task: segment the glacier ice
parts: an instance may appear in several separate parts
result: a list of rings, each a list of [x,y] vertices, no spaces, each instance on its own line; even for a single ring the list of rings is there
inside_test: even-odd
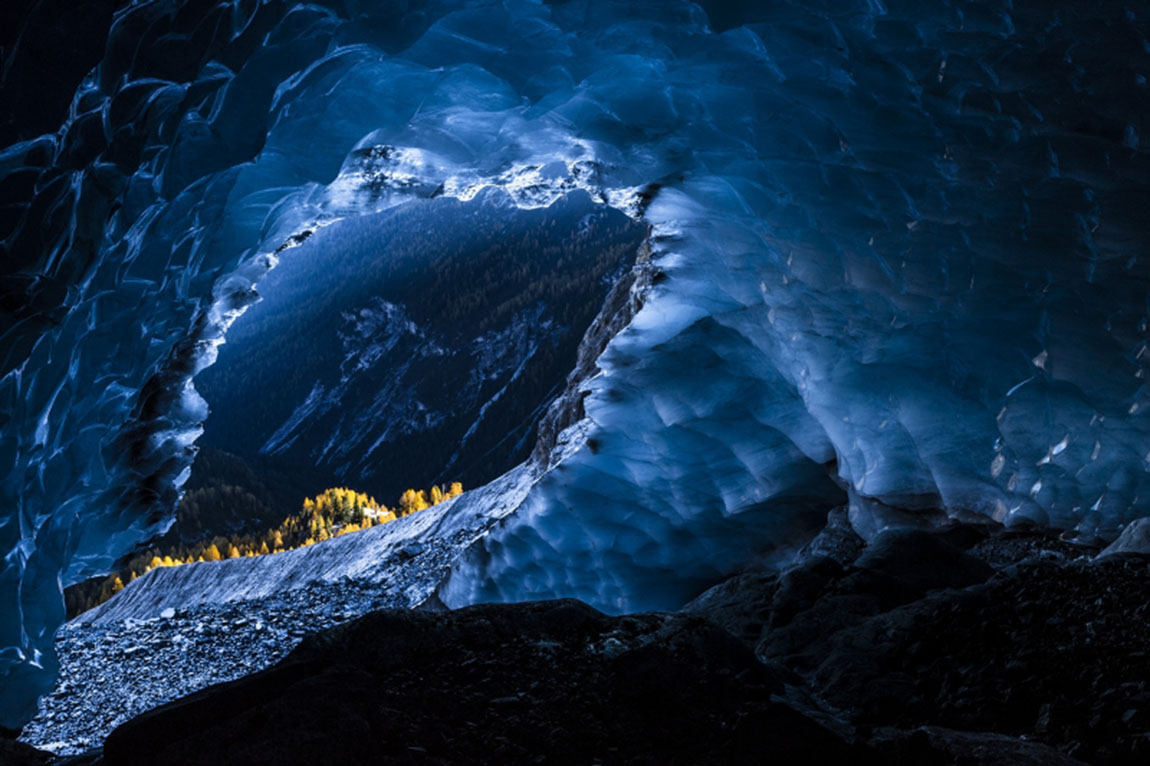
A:
[[[19,726],[53,677],[52,635],[64,617],[60,587],[107,569],[114,559],[164,528],[190,462],[205,408],[190,382],[254,295],[252,285],[290,247],[327,222],[423,196],[470,197],[497,186],[523,207],[544,205],[577,188],[653,227],[639,310],[571,393],[584,408],[520,507],[458,564],[440,593],[449,602],[573,595],[610,610],[674,606],[751,553],[789,549],[833,503],[851,502],[859,526],[880,524],[884,508],[983,514],[1008,523],[1028,520],[1107,538],[1146,511],[1150,488],[1150,392],[1145,381],[1150,325],[1147,218],[1150,31],[1143,8],[1030,0],[686,2],[434,0],[426,3],[155,0],[126,6],[113,21],[103,61],[79,88],[60,131],[1,151],[3,278],[0,284],[0,503],[0,725]]]

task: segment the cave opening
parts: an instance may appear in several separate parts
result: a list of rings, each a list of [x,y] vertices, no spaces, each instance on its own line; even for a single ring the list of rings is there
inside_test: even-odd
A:
[[[582,191],[567,192],[545,207],[519,209],[504,191],[490,188],[469,199],[414,199],[383,210],[346,217],[308,231],[272,258],[272,267],[254,287],[259,296],[242,310],[193,382],[208,411],[188,480],[169,531],[122,558],[115,571],[68,588],[65,595],[70,619],[107,600],[127,582],[155,567],[155,561],[195,560],[210,543],[226,558],[233,541],[269,533],[299,511],[304,500],[344,487],[396,508],[405,490],[482,486],[524,461],[534,446],[539,420],[572,372],[579,344],[610,290],[633,266],[647,227]],[[233,553],[257,547],[240,543]]]
[[[1136,756],[1150,726],[1121,691],[1149,674],[1145,654],[1145,567],[1125,566],[1101,548],[1145,554],[1150,510],[1150,314],[1147,309],[1147,17],[1119,4],[821,3],[440,0],[398,3],[375,0],[123,0],[115,17],[60,14],[56,0],[21,0],[37,17],[6,32],[0,127],[15,143],[0,151],[0,746],[26,723],[25,741],[65,754],[99,746],[113,725],[147,709],[277,662],[306,635],[389,609],[412,621],[492,603],[577,599],[602,613],[627,614],[702,610],[744,644],[748,665],[784,669],[844,727],[943,726],[1039,741],[1095,763]],[[369,530],[296,528],[301,538],[250,558],[227,538],[268,529],[321,493],[357,491],[393,506],[411,488],[453,492],[456,480],[470,490]],[[61,588],[97,576],[116,597],[68,622]],[[494,739],[523,742],[521,720],[498,703],[478,728]],[[656,709],[659,726],[694,734],[707,704]],[[205,544],[203,565],[173,566],[149,551],[163,545]],[[891,645],[887,609],[918,611],[923,632]],[[600,641],[574,641],[613,662],[616,623],[601,623]],[[126,555],[159,558],[161,567],[108,579]],[[454,693],[464,658],[432,663]],[[333,662],[395,646],[383,632]],[[549,648],[528,682],[556,680]],[[227,742],[219,731],[197,731],[175,745]],[[385,704],[348,699],[350,721]],[[406,742],[387,727],[355,744]],[[745,712],[716,715],[723,740]],[[485,705],[515,692],[479,685]],[[686,752],[656,732],[652,738],[681,760]],[[607,217],[579,237],[589,209]]]

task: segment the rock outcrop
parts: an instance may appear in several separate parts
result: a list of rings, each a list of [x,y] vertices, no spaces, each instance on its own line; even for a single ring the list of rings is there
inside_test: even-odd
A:
[[[1150,517],[1145,517],[1136,520],[1125,527],[1119,536],[1099,554],[1099,559],[1126,554],[1146,555],[1150,557]]]
[[[815,556],[782,573],[749,570],[703,594],[683,610],[709,618],[741,639],[765,664],[796,675],[795,683],[881,752],[898,755],[906,763],[1059,763],[1070,757],[1093,763],[1143,763],[1150,754],[1150,609],[1144,597],[1150,578],[1150,558],[1130,557],[1091,558],[1097,550],[1071,544],[1045,531],[956,526],[934,532],[889,529],[852,561]],[[1035,753],[1028,748],[1037,743],[1056,750]]]

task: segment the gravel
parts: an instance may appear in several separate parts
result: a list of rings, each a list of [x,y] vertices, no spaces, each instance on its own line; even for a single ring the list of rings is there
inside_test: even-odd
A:
[[[99,746],[113,728],[145,711],[214,684],[233,680],[272,665],[293,649],[304,636],[382,608],[410,606],[405,594],[382,594],[377,585],[347,581],[339,583],[318,583],[263,599],[218,605],[203,605],[182,609],[165,609],[160,617],[146,620],[129,619],[109,625],[96,625],[79,618],[62,627],[55,642],[61,661],[61,673],[55,691],[41,699],[38,715],[24,730],[21,740],[60,755],[78,754]]]
[[[156,570],[136,581],[108,603],[61,626],[55,641],[61,667],[55,690],[41,699],[37,716],[22,730],[20,741],[59,755],[77,755],[101,746],[114,727],[146,711],[209,686],[249,675],[279,661],[309,635],[383,608],[411,609],[429,596],[462,552],[518,503],[533,477],[519,468],[494,483],[433,508],[386,525],[277,556],[222,562],[218,569],[245,567],[233,577],[207,578],[202,593],[181,591],[182,578],[199,565]],[[301,559],[289,567],[282,567],[292,555]]]

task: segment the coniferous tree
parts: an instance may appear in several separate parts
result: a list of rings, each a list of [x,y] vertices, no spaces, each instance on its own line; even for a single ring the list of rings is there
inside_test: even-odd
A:
[[[459,482],[453,482],[448,487],[434,486],[429,491],[408,489],[400,498],[395,511],[369,496],[344,487],[330,489],[315,497],[303,500],[300,513],[286,518],[276,527],[262,535],[244,534],[227,537],[220,536],[186,546],[178,545],[164,552],[154,549],[146,551],[130,559],[122,570],[102,580],[83,585],[80,593],[71,588],[65,593],[69,616],[73,616],[104,602],[123,589],[125,579],[129,582],[154,569],[196,562],[216,562],[224,559],[268,555],[315,544],[334,537],[353,533],[396,520],[399,516],[417,512],[461,494],[464,490]],[[244,492],[230,493],[242,500]]]

